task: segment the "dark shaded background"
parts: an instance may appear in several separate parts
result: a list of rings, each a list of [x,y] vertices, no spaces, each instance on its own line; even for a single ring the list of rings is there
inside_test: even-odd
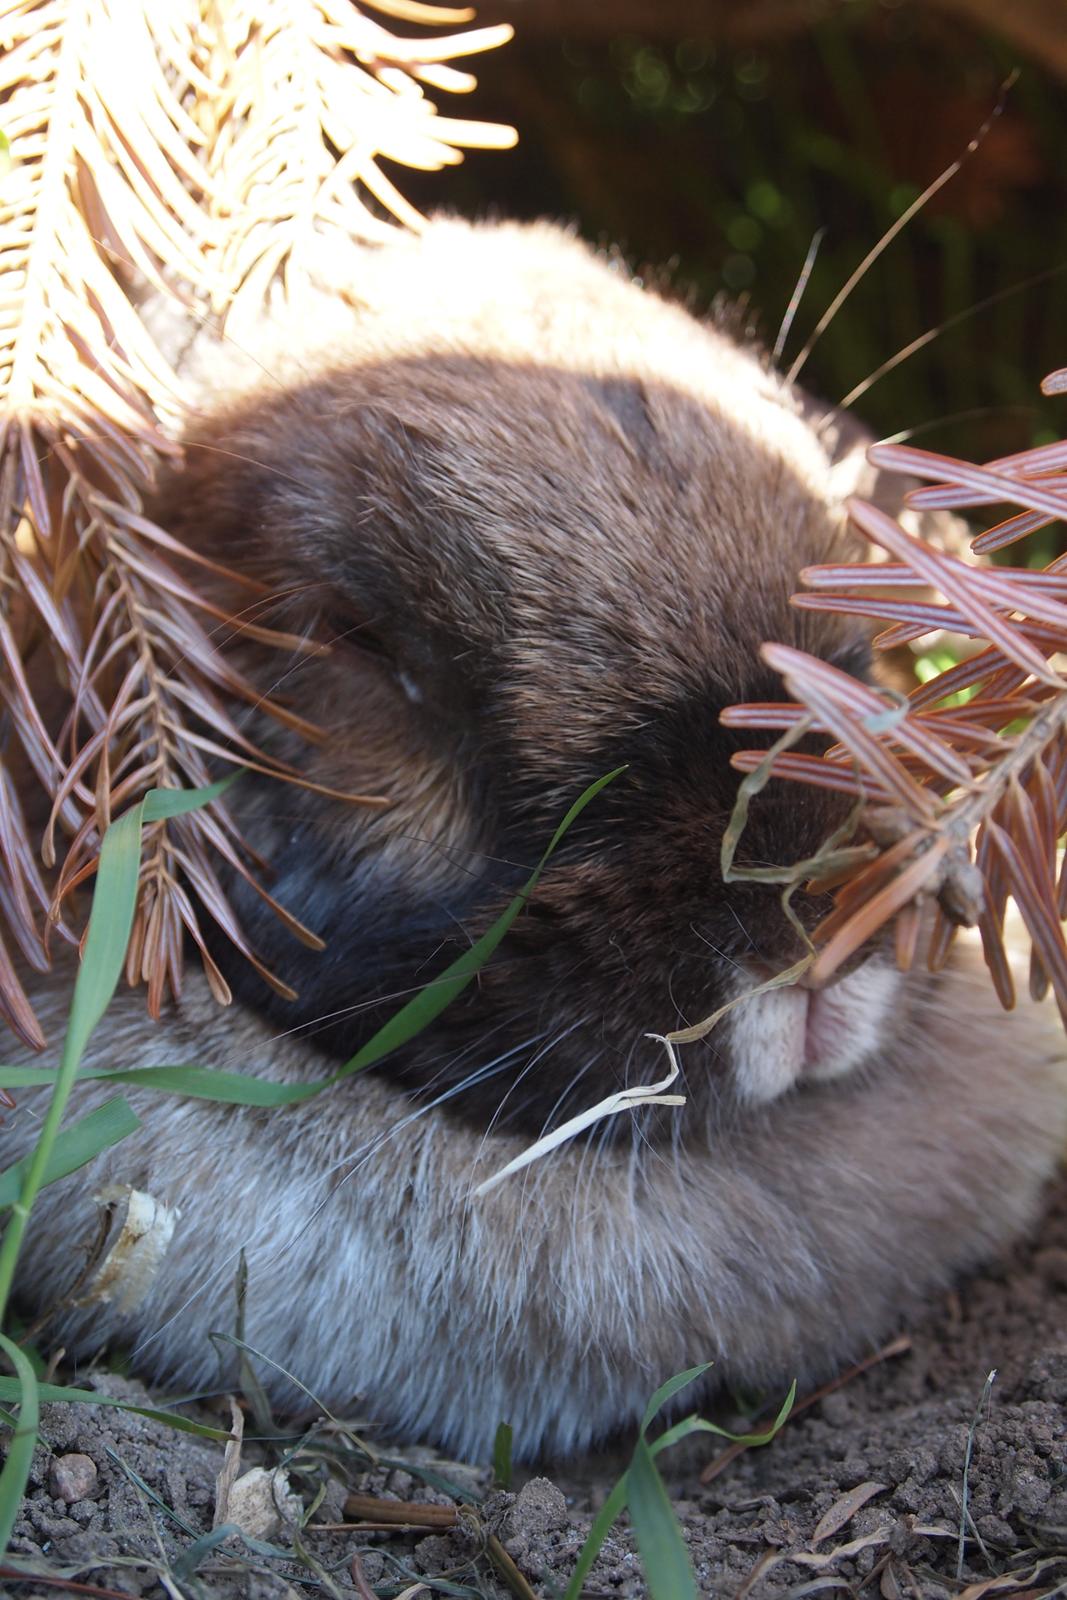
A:
[[[406,193],[425,207],[447,202],[464,212],[573,218],[590,240],[620,245],[639,270],[650,266],[705,310],[720,293],[737,299],[771,345],[816,228],[827,231],[789,343],[787,361],[859,260],[931,179],[963,150],[996,102],[1000,85],[1013,66],[1022,69],[1001,115],[978,152],[877,263],[823,338],[806,369],[805,382],[824,397],[837,401],[895,351],[931,327],[1067,261],[1067,87],[1042,60],[1024,57],[1017,45],[916,0],[845,0],[813,24],[766,25],[739,4],[745,40],[723,22],[724,0],[664,0],[644,34],[616,32],[613,17],[642,10],[622,1],[498,0],[480,11],[478,21],[511,17],[519,33],[515,43],[475,62],[482,83],[462,112],[516,123],[521,141],[517,152],[471,156],[452,174],[401,178]],[[1037,387],[1046,370],[1067,363],[1067,269],[961,321],[873,388],[856,407],[880,436],[914,429],[922,443],[983,459],[1062,435],[1065,401],[1042,400]]]

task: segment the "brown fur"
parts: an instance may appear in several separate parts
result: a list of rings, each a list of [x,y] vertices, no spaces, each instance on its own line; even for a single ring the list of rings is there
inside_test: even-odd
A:
[[[62,1338],[79,1350],[119,1333],[147,1368],[187,1386],[215,1373],[206,1330],[226,1326],[236,1251],[251,1252],[250,1339],[329,1401],[366,1389],[376,1415],[466,1449],[483,1449],[501,1417],[516,1423],[522,1452],[577,1447],[638,1415],[645,1393],[676,1369],[713,1356],[733,1381],[781,1383],[863,1353],[901,1311],[1027,1225],[1061,1138],[1065,1112],[1060,1035],[1037,1007],[1005,1019],[973,970],[901,981],[878,952],[824,1001],[763,996],[685,1057],[687,1106],[574,1146],[479,1202],[469,1190],[544,1127],[663,1066],[643,1035],[697,1019],[797,952],[774,891],[722,886],[718,849],[736,789],[721,706],[780,692],[756,656],[763,638],[792,641],[864,676],[868,651],[851,624],[788,606],[799,566],[842,554],[841,473],[802,404],[751,351],[638,288],[557,230],[436,224],[425,238],[358,261],[360,304],[345,297],[342,263],[321,295],[247,334],[251,353],[195,341],[183,360],[206,400],[182,476],[164,488],[158,512],[177,533],[271,585],[279,624],[339,641],[327,659],[249,662],[329,731],[314,752],[257,723],[255,730],[319,780],[391,799],[377,815],[248,778],[233,800],[252,841],[276,864],[276,893],[328,940],[323,955],[302,951],[239,884],[232,889],[259,950],[301,993],[286,1004],[219,947],[241,1004],[229,1017],[210,1012],[199,986],[154,1035],[129,999],[104,1024],[104,1059],[200,1060],[281,1077],[320,1077],[498,915],[575,796],[611,767],[628,768],[587,810],[496,959],[442,1020],[369,1079],[271,1116],[159,1099],[143,1105],[144,1130],[85,1176],[48,1190],[24,1287],[37,1306],[61,1300],[72,1278],[70,1242],[91,1228],[87,1190],[102,1176],[123,1177],[182,1207],[182,1221],[151,1295],[132,1313],[63,1315]],[[781,788],[760,798],[744,842],[749,859],[779,863],[810,855],[842,814],[834,799]]]

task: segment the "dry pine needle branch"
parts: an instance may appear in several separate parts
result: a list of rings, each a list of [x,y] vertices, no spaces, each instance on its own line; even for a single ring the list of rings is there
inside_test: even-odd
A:
[[[969,641],[964,659],[921,686],[894,708],[882,693],[799,651],[772,643],[763,652],[797,703],[733,706],[722,717],[731,728],[785,730],[769,766],[776,777],[837,790],[860,801],[868,847],[863,865],[838,888],[833,909],[815,933],[814,978],[827,979],[869,938],[892,921],[899,965],[923,958],[935,969],[944,962],[958,926],[977,926],[998,996],[1007,1008],[1014,1004],[1014,987],[1002,935],[1007,901],[1014,899],[1031,941],[1030,990],[1039,999],[1050,987],[1067,1020],[1067,948],[1061,923],[1067,911],[1067,868],[1058,859],[1057,842],[1067,827],[1067,557],[1057,557],[1042,571],[1023,566],[974,567],[914,536],[873,506],[855,501],[850,509],[857,528],[888,560],[807,568],[796,606],[870,618],[886,624],[875,643],[884,650],[941,630]],[[1005,548],[1067,515],[1067,443],[1055,443],[978,465],[903,445],[877,445],[869,452],[873,464],[933,483],[910,493],[909,502],[921,509],[1019,508],[975,537],[972,548],[980,554]],[[800,722],[836,742],[823,756],[785,748]],[[733,759],[742,771],[754,773],[767,763],[767,751],[743,751]],[[1062,371],[1045,380],[1046,393],[1067,387]]]
[[[255,766],[297,782],[297,774],[253,747],[236,726],[233,708],[255,692],[219,647],[237,632],[291,652],[308,644],[270,629],[263,595],[243,582],[247,608],[236,621],[202,596],[193,557],[144,514],[147,498],[176,451],[183,387],[146,328],[138,307],[153,293],[229,328],[257,315],[269,289],[298,295],[314,254],[328,251],[331,236],[376,240],[422,221],[382,171],[382,158],[429,170],[457,162],[464,146],[508,147],[514,130],[442,116],[426,90],[463,94],[475,81],[453,61],[505,42],[508,26],[400,38],[392,23],[455,29],[473,12],[395,0],[222,0],[204,8],[190,0],[4,0],[0,7],[0,115],[7,151],[0,189],[0,683],[7,733],[0,755],[0,1016],[31,1047],[44,1042],[12,957],[43,971],[55,940],[77,941],[83,907],[70,897],[95,871],[101,836],[111,817],[151,787],[204,786],[210,759]],[[180,990],[184,940],[192,935],[218,998],[228,992],[204,945],[200,919],[210,916],[272,983],[243,934],[216,873],[220,859],[244,875],[305,941],[316,937],[271,898],[224,802],[148,829],[127,977],[147,983],[150,1012]],[[32,770],[43,814],[25,816],[12,772]],[[316,731],[278,700],[264,709],[312,739]]]

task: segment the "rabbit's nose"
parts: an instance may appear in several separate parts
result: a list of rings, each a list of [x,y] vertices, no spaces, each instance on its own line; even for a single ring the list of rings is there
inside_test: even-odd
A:
[[[804,1082],[823,1082],[842,1077],[873,1058],[887,1036],[901,976],[883,957],[875,956],[821,989],[798,983],[742,997],[727,1018],[735,1086],[738,1097],[751,1103],[766,1103]]]

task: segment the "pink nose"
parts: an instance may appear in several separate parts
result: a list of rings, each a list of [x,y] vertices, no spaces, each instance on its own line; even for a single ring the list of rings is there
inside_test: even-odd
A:
[[[863,962],[851,972],[821,989],[800,983],[756,993],[741,1001],[728,1019],[737,1087],[742,1098],[766,1103],[792,1087],[839,1078],[873,1057],[882,1042],[886,1021],[893,1007],[900,975],[885,961]]]

